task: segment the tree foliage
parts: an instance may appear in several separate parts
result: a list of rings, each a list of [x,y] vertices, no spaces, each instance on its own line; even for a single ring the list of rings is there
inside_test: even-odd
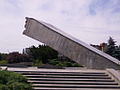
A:
[[[112,56],[113,56],[116,50],[116,45],[115,47],[116,44],[115,43],[117,42],[113,41],[115,40],[110,37],[108,41],[108,43],[106,53]]]
[[[61,60],[58,56],[58,52],[48,46],[44,45],[40,45],[37,47],[33,46],[29,48],[28,47],[28,52],[26,53],[32,57],[35,64],[33,65],[41,65],[42,63],[45,64],[49,64],[53,65],[66,67],[67,66],[81,66],[79,65],[73,61],[66,57],[65,57],[62,59]]]
[[[0,60],[6,60],[6,59],[8,55],[9,54],[1,53],[0,54]]]
[[[31,56],[34,60],[42,60],[43,63],[47,63],[48,61],[48,59],[56,59],[58,55],[58,52],[54,50],[48,46],[44,45],[40,45],[37,47],[33,46],[29,48],[29,52],[27,54]]]
[[[0,52],[0,61],[2,58],[2,56]]]
[[[17,53],[19,52],[11,52],[13,53],[9,53],[7,57],[8,63],[13,63],[26,62],[30,62],[31,60],[31,59],[28,55]]]
[[[116,41],[113,41],[115,40],[111,37],[110,36],[107,44],[107,48],[105,52],[110,55],[120,60],[120,46],[118,46],[116,45]]]

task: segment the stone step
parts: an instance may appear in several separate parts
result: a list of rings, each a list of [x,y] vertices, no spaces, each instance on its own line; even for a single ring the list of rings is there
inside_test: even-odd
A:
[[[120,86],[118,85],[77,85],[63,84],[32,84],[33,87],[48,87],[61,88],[119,88],[120,90]]]
[[[27,81],[33,84],[70,84],[75,85],[73,84],[80,85],[118,85],[118,83],[114,82],[92,82],[88,81],[90,82],[82,81],[37,81],[31,80],[33,81],[29,80]]]
[[[113,88],[109,89],[111,88],[108,89],[104,88],[106,89],[102,88],[103,89],[94,88],[56,88],[48,87],[50,88],[46,87],[35,87],[32,89],[37,90],[120,90],[119,88],[117,89],[118,88]]]
[[[32,72],[24,72],[20,74],[27,75],[54,75],[58,76],[56,75],[60,76],[58,75],[67,76],[109,76],[107,74],[103,74],[102,72],[102,74],[98,74],[94,73],[93,74],[89,73],[91,74],[87,73],[51,73],[53,72],[49,73],[43,73],[39,72],[41,73],[38,73],[34,72],[36,73]]]
[[[27,77],[29,83],[30,82],[32,84],[33,90],[120,90],[120,85],[119,87],[118,82],[116,82],[113,78],[112,79],[110,75],[107,74],[105,70],[82,70],[78,71],[77,69],[77,71],[69,70],[59,70],[61,69],[53,70],[49,69],[45,70],[46,69],[41,69],[37,71],[26,71],[28,70],[24,71],[16,71],[14,72],[20,73],[25,76]]]
[[[80,79],[74,78],[76,79],[66,78],[27,78],[28,80],[41,81],[41,80],[44,81],[42,80],[47,81],[85,81],[98,82],[114,82],[114,80],[110,79],[86,79],[82,78]]]
[[[62,70],[64,71],[59,71],[55,70],[53,71],[15,71],[13,72],[24,73],[28,73],[26,74],[31,73],[33,73],[42,74],[40,73],[45,74],[79,74],[77,75],[82,74],[91,74],[100,75],[98,74],[102,75],[106,75],[106,73],[104,72],[99,72],[101,71],[95,72],[96,71],[92,72],[87,71],[85,72],[86,71],[82,72],[77,72],[79,71],[75,72],[71,71],[73,72],[68,72],[71,70],[66,71]]]
[[[111,79],[111,77],[105,76],[63,76],[49,75],[23,75],[25,76],[31,78],[29,77],[34,78],[71,78],[75,79],[75,78],[79,79],[81,78],[84,79],[82,78],[91,79]]]

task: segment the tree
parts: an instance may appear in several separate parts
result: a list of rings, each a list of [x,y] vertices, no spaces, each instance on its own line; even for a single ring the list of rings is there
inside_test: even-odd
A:
[[[120,60],[120,46],[116,46],[116,49],[114,55],[113,53],[113,57],[114,57]]]
[[[6,60],[8,55],[9,54],[1,53],[0,54],[0,60]]]
[[[48,46],[44,45],[40,45],[37,47],[33,46],[27,49],[30,49],[27,51],[30,51],[26,53],[31,56],[34,60],[40,60],[44,63],[48,63],[48,59],[56,59],[58,55],[58,52],[54,50]]]
[[[114,54],[116,50],[116,45],[115,47],[116,43],[115,45],[116,41],[113,41],[115,40],[111,38],[113,37],[109,37],[107,48],[106,53],[112,56],[114,55],[112,54]]]
[[[106,53],[120,60],[120,46],[116,46],[116,41],[113,41],[115,40],[111,37],[109,37],[108,43],[106,51]]]
[[[40,45],[37,47],[33,46],[25,49],[24,52],[25,53],[26,53],[33,58],[33,61],[34,65],[38,65],[37,66],[44,64],[49,64],[57,66],[65,66],[63,67],[70,66],[81,66],[79,65],[73,61],[68,58],[64,56],[65,57],[60,58],[57,51],[48,46],[44,45]]]
[[[2,56],[0,52],[0,61],[2,58]]]
[[[11,52],[13,53],[9,53],[7,57],[7,59],[9,63],[13,63],[26,62],[31,62],[31,58],[27,55],[18,53],[19,52]]]

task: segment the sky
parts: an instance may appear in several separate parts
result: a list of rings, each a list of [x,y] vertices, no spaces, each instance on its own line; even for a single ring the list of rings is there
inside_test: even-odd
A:
[[[0,0],[0,52],[3,53],[15,52],[16,51],[22,52],[23,48],[25,48],[29,47],[33,45],[38,45],[41,43],[22,34],[23,30],[24,32],[25,17],[29,17],[49,23],[55,26],[61,30],[88,44],[99,44],[103,42],[107,42],[110,36],[117,42],[116,44],[120,45],[120,0]]]

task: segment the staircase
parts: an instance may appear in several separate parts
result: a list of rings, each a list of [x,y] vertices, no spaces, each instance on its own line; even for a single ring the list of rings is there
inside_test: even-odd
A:
[[[34,90],[120,90],[120,85],[113,79],[109,76],[105,70],[71,70],[55,69],[45,69],[47,70],[41,69],[43,70],[28,71],[30,70],[24,71],[15,71],[22,74],[28,78],[28,82],[32,83],[33,89]]]

